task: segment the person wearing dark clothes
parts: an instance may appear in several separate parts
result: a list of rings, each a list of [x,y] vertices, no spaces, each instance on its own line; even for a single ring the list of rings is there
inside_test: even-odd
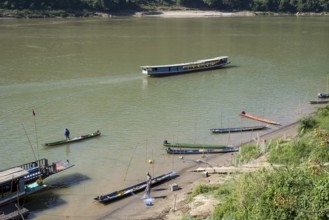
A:
[[[66,127],[65,134],[66,140],[70,140],[70,132]]]

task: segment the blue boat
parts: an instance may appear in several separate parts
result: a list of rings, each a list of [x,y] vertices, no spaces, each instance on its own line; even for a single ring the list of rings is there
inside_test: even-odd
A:
[[[153,77],[162,76],[166,76],[179,74],[191,72],[201,71],[213,69],[222,67],[230,63],[229,59],[228,61],[228,56],[220,56],[222,57],[217,57],[209,59],[200,60],[192,62],[183,63],[177,64],[164,65],[150,66],[141,66],[143,75],[144,74]]]
[[[318,98],[329,98],[329,93],[319,93],[318,96]]]
[[[226,147],[228,148],[220,149],[178,149],[166,148],[167,153],[170,154],[206,154],[223,153],[235,152],[239,151],[239,149],[235,147]]]

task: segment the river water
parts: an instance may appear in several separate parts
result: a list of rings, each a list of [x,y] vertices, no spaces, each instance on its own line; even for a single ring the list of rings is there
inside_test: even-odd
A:
[[[45,157],[50,161],[67,160],[76,165],[71,169],[48,178],[45,182],[52,186],[48,191],[32,196],[26,203],[35,219],[81,219],[84,215],[88,220],[101,217],[93,213],[96,208],[92,198],[145,180],[147,171],[156,176],[173,170],[178,171],[193,164],[193,159],[178,160],[178,156],[167,156],[162,147],[162,141],[213,144],[239,144],[264,133],[265,131],[240,134],[212,135],[209,128],[252,126],[260,123],[238,117],[241,110],[288,125],[313,110],[308,101],[316,99],[317,93],[328,91],[329,17],[268,17],[210,18],[150,18],[118,17],[106,19],[58,19],[0,20],[0,153],[1,157],[0,170]],[[179,63],[225,55],[229,56],[231,64],[225,68],[204,72],[159,78],[149,78],[141,73],[140,66]],[[64,128],[70,128],[71,138],[101,130],[103,136],[83,142],[50,148],[44,147],[44,143],[64,139]],[[110,208],[97,206],[97,210]],[[36,114],[33,118],[32,109]],[[279,129],[273,126],[271,130]],[[149,164],[149,159],[155,163]]]

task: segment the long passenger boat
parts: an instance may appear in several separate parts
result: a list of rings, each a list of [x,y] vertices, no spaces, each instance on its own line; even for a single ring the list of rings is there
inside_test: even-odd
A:
[[[35,181],[31,183],[27,184],[24,179],[25,176],[29,174],[29,172],[20,167],[17,167],[9,169],[2,171],[0,171],[0,207],[23,198],[31,194],[39,191],[46,188],[47,186],[42,183],[42,181]]]
[[[218,68],[219,68],[231,63],[228,59],[228,56],[219,56],[221,57],[217,57],[209,59],[200,60],[192,62],[183,63],[177,64],[164,65],[150,66],[141,66],[142,70],[142,73],[152,77],[174,75],[183,73],[201,71]]]
[[[166,150],[168,154],[207,154],[224,153],[235,152],[239,151],[239,149],[234,147],[229,147],[221,149],[173,149],[169,147],[165,149]]]
[[[27,172],[26,175],[24,175],[23,179],[26,185],[27,184],[32,183],[39,179],[39,178],[44,179],[54,174],[61,172],[75,166],[68,161],[59,161],[51,163],[49,163],[47,159],[43,158],[43,159],[38,160],[27,163],[14,167],[10,168],[0,171],[1,172],[5,172],[7,171],[18,167],[23,169]]]
[[[98,129],[97,131],[91,134],[81,135],[80,137],[76,137],[69,140],[64,140],[53,142],[43,144],[46,146],[54,146],[59,145],[66,144],[70,143],[84,140],[99,136],[101,135],[101,133]]]
[[[200,144],[182,143],[169,143],[166,139],[163,143],[164,148],[165,147],[176,148],[190,148],[207,149],[224,149],[232,146],[224,145],[218,145]]]
[[[251,131],[260,130],[268,128],[269,127],[265,125],[263,126],[257,126],[243,127],[227,128],[223,128],[211,129],[209,130],[213,133],[225,133],[238,132],[242,132]]]
[[[279,123],[274,121],[259,117],[248,114],[244,111],[242,111],[240,115],[244,117],[245,117],[255,120],[270,124],[277,125],[282,125]]]
[[[104,195],[97,196],[97,197],[93,199],[104,204],[112,202],[126,197],[138,192],[145,190],[147,186],[147,182],[145,181],[140,183],[121,190],[117,191]],[[177,177],[177,173],[173,171],[166,174],[161,175],[151,179],[151,186],[155,186],[159,184],[163,183]]]

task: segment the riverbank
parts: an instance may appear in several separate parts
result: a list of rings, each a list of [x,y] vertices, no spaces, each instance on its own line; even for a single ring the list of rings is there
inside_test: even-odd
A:
[[[151,17],[178,18],[213,17],[241,17],[264,16],[328,16],[329,14],[328,12],[318,12],[320,13],[312,12],[283,13],[272,12],[268,11],[264,12],[258,11],[234,11],[230,12],[226,11],[206,10],[182,9],[165,10],[133,11],[103,12],[97,12],[84,10],[82,11],[48,10],[10,10],[0,9],[0,19],[32,18],[61,18],[84,17],[100,17],[104,18],[119,17],[129,16],[138,17]]]
[[[152,189],[151,195],[154,199],[152,206],[146,206],[141,198],[142,194],[138,195],[116,202],[115,206],[119,208],[105,214],[100,218],[111,219],[128,219],[151,220],[159,219],[166,220],[176,220],[188,215],[202,217],[204,217],[210,214],[216,204],[216,200],[214,200],[200,196],[192,203],[188,202],[188,197],[196,186],[202,184],[222,183],[226,179],[215,174],[206,177],[200,172],[191,172],[189,171],[196,168],[219,167],[230,167],[234,162],[236,153],[230,153],[212,157],[213,158],[198,159],[195,166],[190,166],[178,173],[179,177]],[[271,140],[283,138],[285,139],[294,137],[297,133],[298,122],[296,122],[265,134],[259,137],[262,139]],[[181,163],[188,163],[190,156],[181,157]],[[172,184],[176,184],[179,186],[179,190],[175,191],[170,190]],[[255,141],[251,139],[251,141],[241,144],[240,148],[244,145]],[[100,208],[107,209],[102,204]],[[230,179],[230,176],[225,177]]]
[[[93,16],[106,18],[115,17],[123,17],[127,16],[138,17],[153,17],[174,18],[187,18],[210,17],[242,17],[265,16],[329,16],[328,12],[315,13],[315,12],[280,13],[272,12],[239,11],[229,12],[210,10],[206,11],[202,10],[161,10],[157,11],[138,11],[134,12],[130,11],[126,12],[118,12],[108,13],[96,12]]]

